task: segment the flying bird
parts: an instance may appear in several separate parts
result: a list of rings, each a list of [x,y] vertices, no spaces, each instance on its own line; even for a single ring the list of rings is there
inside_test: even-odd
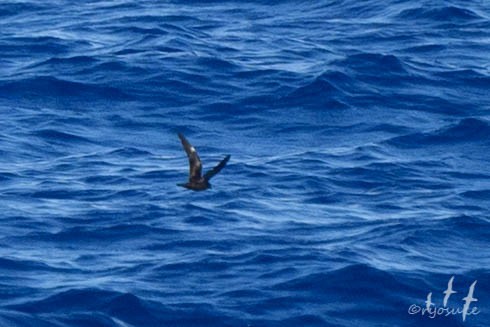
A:
[[[195,191],[199,191],[211,188],[211,184],[209,182],[210,179],[222,170],[230,159],[230,155],[228,155],[217,165],[214,168],[207,172],[202,177],[202,166],[201,161],[196,150],[180,132],[178,135],[189,160],[189,179],[187,183],[177,184],[178,185]]]

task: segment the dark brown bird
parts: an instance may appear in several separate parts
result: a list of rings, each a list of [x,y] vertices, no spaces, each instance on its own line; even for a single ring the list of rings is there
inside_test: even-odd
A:
[[[189,159],[189,179],[187,183],[177,184],[178,185],[195,191],[199,191],[211,188],[211,184],[209,182],[210,179],[224,168],[230,158],[230,155],[228,155],[217,165],[211,170],[207,172],[202,177],[202,166],[201,161],[196,150],[180,132],[178,135],[182,143],[184,149]]]

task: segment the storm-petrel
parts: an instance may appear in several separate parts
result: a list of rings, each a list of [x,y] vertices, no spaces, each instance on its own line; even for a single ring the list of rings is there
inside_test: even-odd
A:
[[[182,143],[184,149],[189,159],[189,182],[182,184],[176,184],[178,185],[195,191],[199,191],[204,190],[211,187],[209,180],[221,170],[227,163],[230,158],[230,155],[228,155],[217,165],[211,170],[207,172],[202,177],[202,166],[201,161],[196,150],[180,132],[178,135]]]

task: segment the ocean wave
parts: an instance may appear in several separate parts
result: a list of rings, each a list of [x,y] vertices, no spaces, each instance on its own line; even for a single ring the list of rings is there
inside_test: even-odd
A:
[[[41,300],[12,306],[11,308],[21,312],[38,314],[52,312],[53,307],[57,308],[56,312],[59,319],[63,319],[62,312],[71,312],[81,314],[86,314],[94,310],[108,317],[124,321],[129,318],[129,323],[144,323],[148,325],[156,325],[157,321],[152,315],[148,303],[131,294],[95,289],[81,289],[79,290],[71,290],[57,294]],[[90,323],[97,323],[101,318],[96,316],[90,320]],[[172,313],[169,309],[167,313]]]
[[[28,261],[24,259],[0,258],[0,269],[6,271],[6,270],[31,272],[38,273],[42,271],[45,272],[55,272],[64,273],[62,272],[68,273],[73,270],[65,268],[66,269],[62,269],[58,267],[53,267],[45,263],[34,261]]]
[[[8,82],[6,81],[0,82],[0,86],[4,97],[34,96],[61,97],[78,97],[83,98],[93,96],[100,98],[119,100],[130,99],[129,95],[117,88],[104,85],[100,85],[80,82],[70,81],[50,76],[38,76],[40,77],[29,78]]]
[[[461,120],[456,124],[431,132],[423,133],[417,133],[393,138],[388,141],[391,145],[414,147],[422,145],[447,144],[452,144],[472,142],[480,143],[481,142],[486,143],[486,137],[490,132],[490,124],[485,120],[473,118],[466,118]]]
[[[60,141],[68,143],[81,143],[90,142],[89,140],[81,136],[52,129],[46,129],[42,130],[39,130],[34,133],[36,136],[42,138],[43,140],[60,142]]]
[[[445,22],[449,21],[456,22],[466,22],[475,20],[483,18],[469,8],[463,8],[455,6],[446,6],[444,7],[438,7],[434,8],[424,7],[420,7],[408,9],[403,10],[398,16],[401,19],[411,19],[418,20],[423,19],[428,21]]]
[[[29,51],[38,55],[54,55],[54,56],[69,52],[74,47],[81,47],[89,45],[89,43],[83,40],[71,40],[50,36],[38,36],[34,37],[26,36],[18,36],[20,37],[0,38],[0,44],[4,53],[9,56],[17,56],[25,51]]]
[[[376,53],[362,53],[358,54],[352,55],[341,61],[340,60],[339,65],[349,68],[359,73],[366,73],[380,75],[406,74],[406,70],[401,60],[396,56],[391,54],[387,55]]]

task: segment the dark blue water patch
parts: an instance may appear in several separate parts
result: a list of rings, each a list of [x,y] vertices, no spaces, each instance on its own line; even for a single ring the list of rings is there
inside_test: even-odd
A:
[[[412,95],[406,94],[389,94],[386,96],[380,97],[376,100],[381,100],[386,99],[386,104],[395,109],[400,110],[420,111],[428,113],[432,113],[450,115],[458,117],[466,115],[470,115],[477,109],[478,105],[474,103],[465,101],[466,99],[462,98],[457,100],[449,98],[445,98],[441,96],[421,94]]]
[[[312,96],[322,95],[328,96],[340,91],[331,83],[330,83],[322,77],[317,78],[311,83],[306,86],[299,88],[290,94],[289,96],[293,98],[308,98]]]
[[[380,188],[388,188],[393,187],[398,190],[409,188],[413,189],[427,187],[433,189],[447,189],[451,185],[443,183],[441,180],[432,180],[426,176],[426,166],[422,166],[418,169],[414,169],[412,164],[408,165],[391,163],[372,163],[370,164],[365,164],[361,167],[337,168],[331,170],[329,175],[332,176],[331,184],[344,189],[352,191],[359,190],[366,190]],[[347,179],[339,179],[337,176],[347,174],[351,177]],[[394,180],[395,175],[399,184],[394,185],[390,182]]]
[[[315,326],[334,326],[334,324],[330,324],[327,319],[323,319],[320,317],[315,315],[309,314],[300,314],[296,316],[282,321],[277,322],[278,327],[279,326],[296,326],[300,325]],[[273,322],[265,322],[265,321],[261,323],[271,324]]]
[[[96,327],[98,326],[103,327],[112,326],[116,327],[116,326],[120,325],[120,320],[117,320],[109,316],[104,314],[91,312],[85,313],[74,313],[69,316],[59,316],[59,323],[68,326],[92,326]]]
[[[44,36],[42,37],[26,37],[4,38],[0,38],[0,45],[5,56],[10,57],[20,56],[21,57],[29,56],[30,53],[34,53],[38,55],[48,56],[49,55],[60,55],[68,53],[73,47],[83,47],[88,45],[88,43],[81,40],[74,41],[66,40],[54,37]]]
[[[52,326],[53,322],[46,318],[38,317],[35,318],[28,314],[17,312],[4,310],[0,310],[0,324],[7,326],[20,326],[24,327],[31,326],[47,327]]]
[[[365,105],[366,99],[373,98],[376,102],[381,101],[388,103],[399,100],[400,103],[409,102],[416,102],[420,105],[419,97],[427,95],[414,93],[418,90],[424,90],[425,88],[435,86],[438,82],[428,78],[418,70],[414,69],[413,65],[400,57],[392,54],[388,55],[376,53],[363,53],[350,56],[344,59],[335,61],[334,64],[337,69],[348,73],[348,75],[356,78],[345,78],[338,80],[339,76],[334,76],[332,80],[335,85],[342,86],[342,90],[350,97],[344,101],[348,103],[353,100],[363,100]],[[413,89],[409,94],[404,93],[406,89]],[[398,94],[392,94],[392,90],[398,90]]]
[[[175,97],[186,98],[190,99],[194,98],[198,99],[199,98],[206,97],[219,96],[218,91],[211,87],[207,87],[207,83],[201,84],[196,83],[192,83],[192,79],[203,79],[207,80],[207,77],[197,75],[193,76],[185,75],[192,78],[169,78],[167,74],[163,74],[165,75],[155,76],[144,82],[161,89],[168,93],[170,97]]]
[[[196,249],[209,248],[213,246],[217,246],[220,244],[215,244],[209,240],[195,239],[182,239],[178,240],[174,240],[167,242],[163,244],[155,244],[150,246],[147,250],[169,250],[182,248],[189,249]],[[222,244],[227,244],[226,242]]]
[[[479,143],[486,144],[490,133],[490,126],[487,121],[474,118],[465,118],[457,124],[431,132],[423,133],[419,133],[403,136],[396,137],[390,140],[389,143],[395,145],[400,146],[415,147],[421,144],[432,145],[457,144],[460,143]]]
[[[142,157],[150,155],[152,155],[152,153],[148,151],[141,149],[130,147],[122,147],[124,148],[119,148],[111,151],[106,155],[113,156],[120,158],[129,158]]]
[[[486,91],[490,86],[490,76],[483,74],[473,70],[458,70],[456,71],[452,70],[448,71],[439,72],[435,74],[437,77],[441,78],[443,83],[450,83],[454,85],[453,83],[461,85],[462,84],[481,89]]]
[[[446,50],[448,48],[444,45],[438,44],[423,44],[425,45],[420,45],[414,46],[404,49],[403,48],[403,52],[407,52],[412,53],[419,55],[422,53],[431,53],[433,54],[440,53]]]
[[[386,55],[375,53],[361,53],[359,54],[352,55],[336,64],[340,67],[346,67],[343,69],[349,69],[359,74],[374,74],[378,76],[390,75],[391,76],[400,74],[401,75],[406,74],[406,71],[401,60],[397,57],[393,55]]]
[[[347,109],[348,105],[342,102],[343,92],[337,88],[331,83],[321,77],[316,79],[308,85],[300,87],[277,100],[266,98],[261,98],[257,97],[252,101],[261,102],[263,101],[268,102],[272,102],[275,107],[277,101],[277,105],[286,104],[289,106],[294,106],[302,108],[312,107],[321,110]]]
[[[109,79],[112,81],[116,80],[123,81],[131,74],[137,75],[146,72],[144,68],[132,65],[122,61],[110,60],[106,58],[96,58],[89,56],[75,56],[71,57],[54,57],[27,67],[24,69],[27,71],[37,72],[38,75],[41,74],[49,75],[53,70],[65,79],[73,75],[84,76],[83,80],[88,83],[96,84]],[[67,89],[68,87],[82,89],[80,85],[74,84],[63,86],[63,89]],[[80,91],[89,91],[86,89]]]
[[[116,32],[123,33],[128,33],[145,36],[145,38],[162,36],[170,34],[168,33],[170,32],[165,29],[156,27],[145,27],[129,26],[125,26],[124,24],[118,29],[116,29]],[[140,17],[137,18],[140,19]]]
[[[107,189],[95,190],[76,190],[65,188],[64,189],[60,188],[61,189],[47,189],[42,191],[38,191],[31,194],[32,198],[49,199],[66,199],[73,198],[82,199],[88,201],[93,201],[102,200],[110,196]]]
[[[2,93],[0,96],[7,98],[18,97],[36,97],[43,96],[60,98],[67,97],[79,97],[81,98],[95,96],[99,98],[101,97],[106,99],[119,100],[125,100],[129,99],[129,95],[122,91],[116,88],[108,86],[84,83],[60,79],[49,76],[41,76],[37,77],[8,82],[1,82]]]
[[[485,200],[489,198],[490,194],[490,190],[478,190],[476,191],[467,191],[463,193],[462,192],[462,196],[472,199],[481,200]]]
[[[471,234],[473,230],[481,230],[481,235],[478,235],[478,237],[485,238],[489,235],[490,231],[486,230],[484,226],[488,223],[488,218],[484,217],[471,216],[465,215],[460,215],[449,218],[450,229],[453,230],[465,232]]]
[[[1,172],[0,175],[0,181],[5,182],[12,180],[15,180],[19,178],[19,175],[14,173],[6,172]]]
[[[121,224],[113,226],[96,228],[86,227],[75,227],[56,233],[32,233],[26,237],[32,240],[37,241],[59,243],[83,244],[92,241],[92,242],[107,243],[109,244],[119,242],[124,242],[131,239],[136,240],[145,237],[150,237],[155,234],[168,235],[178,235],[178,231],[169,229],[152,227],[140,224]]]
[[[44,6],[40,4],[27,3],[21,2],[15,3],[17,2],[7,2],[9,3],[4,3],[0,4],[0,16],[9,17],[13,17],[13,16],[25,14],[26,12],[30,13],[38,11],[43,9],[48,8],[48,6]]]
[[[133,295],[95,289],[83,289],[79,290],[72,290],[57,294],[42,300],[11,307],[18,311],[34,314],[51,313],[58,313],[58,317],[63,317],[63,313],[86,313],[94,311],[103,313],[110,317],[115,317],[123,321],[130,317],[131,323],[141,323],[151,326],[156,325],[157,321],[151,313],[152,310],[149,304]],[[171,310],[164,310],[160,309],[161,313],[171,314]],[[54,312],[51,309],[52,306],[58,307]],[[96,317],[91,319],[97,322],[100,318]]]
[[[418,21],[433,22],[451,22],[464,23],[473,21],[474,20],[481,19],[483,18],[470,9],[453,6],[436,7],[432,8],[426,6],[424,7],[420,7],[409,9],[404,10],[397,16],[401,19],[409,19]]]
[[[396,124],[398,125],[388,123],[380,122],[379,124],[372,126],[373,125],[367,126],[365,127],[365,131],[370,132],[383,132],[391,134],[398,134],[402,133],[407,134],[411,131],[406,127],[408,126],[400,125]]]
[[[35,64],[30,67],[34,69],[39,67],[46,66],[52,69],[69,68],[81,66],[89,66],[94,64],[98,62],[97,59],[90,56],[75,56],[73,57],[53,57],[46,60],[42,62]]]
[[[471,222],[460,224],[464,227],[459,230],[451,229],[451,221],[442,221],[438,221],[438,222],[432,226],[425,226],[416,232],[412,231],[406,234],[400,242],[405,246],[412,246],[424,243],[427,238],[432,240],[430,249],[420,254],[421,257],[424,257],[430,260],[435,257],[440,255],[440,251],[447,247],[458,243],[457,238],[464,237],[468,238],[467,245],[475,251],[480,251],[484,246],[484,239],[471,237],[471,228],[468,227]],[[470,253],[466,254],[463,258],[457,258],[449,249],[445,255],[459,261],[463,266],[466,261],[470,261],[474,254]],[[458,219],[465,219],[463,218],[455,218]],[[482,235],[484,238],[486,235]]]
[[[211,305],[187,306],[182,306],[170,309],[155,302],[145,301],[131,294],[125,294],[114,292],[86,289],[88,290],[71,291],[52,297],[40,303],[42,306],[49,302],[64,303],[61,310],[80,312],[89,312],[95,309],[99,312],[125,322],[137,325],[154,326],[158,326],[162,323],[173,325],[186,326],[192,326],[196,324],[207,326],[212,326],[218,323],[224,326],[229,326],[226,318],[219,320]],[[31,309],[28,305],[20,308],[23,311]],[[236,327],[242,325],[237,322],[235,322]],[[90,303],[95,297],[97,301]],[[80,297],[82,301],[75,301]],[[130,311],[126,308],[130,306]]]
[[[69,273],[70,269],[65,268],[65,269],[60,268],[52,267],[44,263],[34,261],[28,262],[25,260],[21,260],[5,258],[0,258],[0,269],[5,271],[6,270],[20,271],[37,273],[41,272],[56,272],[63,273],[61,272]]]
[[[241,68],[238,66],[229,61],[224,60],[220,58],[209,58],[203,57],[205,58],[199,58],[196,62],[196,64],[200,66],[207,67],[215,73],[220,72],[226,72],[231,74],[235,72],[240,70]]]
[[[91,142],[84,137],[60,131],[51,129],[40,130],[35,132],[35,135],[48,142],[63,143],[80,143]]]
[[[343,268],[337,271],[313,274],[308,275],[283,283],[277,285],[273,288],[281,289],[287,293],[297,292],[302,301],[300,303],[309,303],[310,305],[330,303],[330,309],[326,309],[332,313],[337,311],[339,316],[348,315],[350,311],[348,307],[343,307],[343,303],[349,302],[349,298],[355,298],[360,301],[367,300],[366,295],[376,293],[376,303],[371,302],[373,298],[370,298],[372,315],[381,314],[380,310],[396,315],[401,315],[396,308],[400,306],[404,307],[405,305],[402,294],[407,294],[413,292],[418,289],[408,284],[402,283],[391,275],[364,265],[355,265]],[[397,289],[397,294],[392,294],[383,290]],[[397,318],[392,316],[391,319],[395,320]]]

